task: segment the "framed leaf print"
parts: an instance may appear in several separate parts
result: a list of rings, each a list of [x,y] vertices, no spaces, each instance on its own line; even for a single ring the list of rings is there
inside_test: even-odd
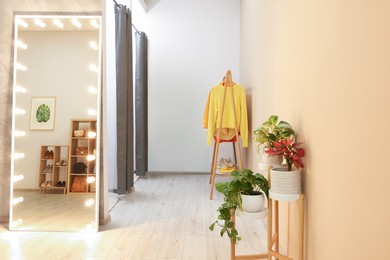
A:
[[[56,97],[32,97],[31,107],[30,126],[30,130],[54,130],[55,116],[55,109]]]

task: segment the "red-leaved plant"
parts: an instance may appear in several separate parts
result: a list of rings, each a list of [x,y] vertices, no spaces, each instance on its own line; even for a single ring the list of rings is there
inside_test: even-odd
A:
[[[294,138],[290,138],[288,139],[282,139],[279,141],[274,141],[273,143],[273,147],[272,147],[265,151],[265,152],[271,156],[276,155],[283,155],[287,163],[288,169],[290,172],[292,168],[292,164],[298,171],[300,168],[304,168],[304,163],[303,165],[302,159],[305,155],[305,152],[303,148],[298,148],[301,144],[295,142]]]

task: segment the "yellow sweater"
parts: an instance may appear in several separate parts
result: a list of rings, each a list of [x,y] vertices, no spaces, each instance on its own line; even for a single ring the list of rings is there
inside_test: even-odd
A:
[[[208,129],[207,132],[207,144],[210,145],[212,144],[213,137],[215,133],[216,133],[221,121],[220,117],[221,113],[223,97],[225,87],[220,84],[211,89],[209,93],[204,114],[203,127]],[[240,133],[242,139],[242,143],[243,147],[248,147],[248,125],[247,110],[245,90],[242,86],[237,84],[233,86],[233,88],[237,121],[237,126]],[[223,117],[222,128],[234,129],[234,111],[231,98],[232,92],[228,86],[226,97]]]

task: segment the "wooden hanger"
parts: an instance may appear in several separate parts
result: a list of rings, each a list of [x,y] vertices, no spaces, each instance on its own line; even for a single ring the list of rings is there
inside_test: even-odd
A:
[[[221,85],[230,87],[235,85],[238,83],[235,83],[232,79],[231,71],[229,69],[226,74],[223,78],[222,82],[220,83]]]

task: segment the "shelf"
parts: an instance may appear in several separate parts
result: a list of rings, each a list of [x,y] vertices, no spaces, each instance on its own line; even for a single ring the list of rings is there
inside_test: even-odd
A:
[[[216,170],[216,174],[219,176],[221,176],[230,177],[232,172],[234,171],[228,172],[221,172],[218,170]]]
[[[41,187],[44,189],[64,189],[67,187],[61,187],[54,186],[50,187]]]
[[[44,183],[50,182],[55,185],[60,181],[64,181],[67,182],[67,165],[55,165],[55,163],[64,159],[68,159],[68,145],[41,145],[40,152],[40,162],[38,178],[38,184],[41,192],[43,191],[46,193],[47,190],[54,189],[63,189],[65,194],[67,189],[66,185],[64,187],[50,186],[51,187],[44,186],[40,186]],[[51,172],[42,172],[50,166]],[[51,157],[53,158],[45,158],[49,152]]]
[[[267,223],[267,252],[263,254],[247,255],[243,255],[237,256],[235,253],[235,248],[236,244],[232,240],[230,249],[231,255],[231,259],[272,259],[276,258],[282,260],[293,260],[287,255],[285,255],[280,252],[279,243],[280,234],[279,223],[279,201],[286,201],[290,204],[290,201],[296,201],[298,208],[297,224],[298,232],[297,238],[298,248],[297,247],[298,256],[295,260],[303,260],[304,244],[304,194],[283,194],[273,193],[270,189],[269,193],[268,204],[268,209],[263,208],[264,217],[268,216]],[[258,213],[243,213],[237,210],[236,215],[241,217],[243,216],[249,219],[260,219],[263,215]],[[270,173],[271,167],[267,167],[267,178],[270,179]],[[235,216],[232,216],[233,223],[235,223]],[[287,240],[289,240],[289,234],[287,234]],[[259,169],[261,165],[265,165],[266,164],[259,164]],[[290,222],[290,213],[288,216]]]
[[[94,150],[96,149],[97,137],[89,137],[87,136],[89,132],[97,132],[97,124],[95,119],[72,119],[71,121],[69,155],[69,159],[68,161],[70,166],[68,172],[69,193],[75,193],[79,194],[86,193],[95,193],[95,191],[90,191],[91,184],[87,182],[87,178],[91,176],[96,177],[95,173],[93,171],[95,164],[95,160],[87,161],[88,156],[94,155]],[[83,177],[81,184],[83,190],[85,185],[87,190],[77,191],[72,191],[73,180],[77,177]],[[78,173],[72,172],[75,164],[81,162],[87,166],[84,173]],[[74,136],[74,132],[78,130],[84,130],[84,136]],[[77,154],[78,147],[86,147],[83,154]],[[74,186],[74,190],[79,190],[81,189]],[[77,185],[81,185],[79,183],[79,179]]]

